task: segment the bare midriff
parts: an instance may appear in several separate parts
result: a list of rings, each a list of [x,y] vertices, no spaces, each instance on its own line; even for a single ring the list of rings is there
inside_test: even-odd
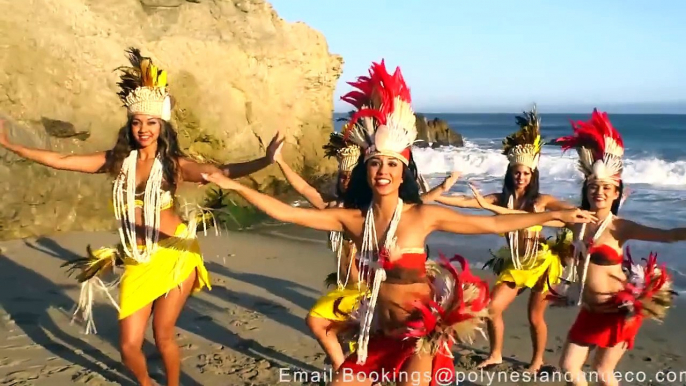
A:
[[[377,307],[377,315],[379,324],[382,328],[384,334],[388,335],[392,335],[405,328],[409,316],[414,307],[413,302],[417,300],[425,304],[432,296],[432,290],[427,279],[427,282],[408,284],[396,284],[382,283],[379,292]]]
[[[174,207],[160,211],[159,240],[163,240],[174,236],[179,225],[183,222],[180,216],[176,212]],[[135,214],[136,218],[136,229],[137,245],[145,245],[145,230],[143,218],[143,212],[142,208],[136,208]]]
[[[620,291],[624,288],[623,282],[627,279],[623,271],[621,264],[611,265],[598,265],[593,263],[589,263],[585,287],[583,297],[583,301],[588,305],[594,305],[608,301],[614,294]]]

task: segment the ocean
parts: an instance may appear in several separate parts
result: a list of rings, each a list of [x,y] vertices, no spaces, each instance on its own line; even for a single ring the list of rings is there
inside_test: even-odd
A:
[[[686,115],[649,115],[615,114],[608,117],[622,136],[625,147],[623,180],[630,193],[619,213],[622,217],[650,226],[661,228],[686,227]],[[459,148],[449,147],[437,149],[412,149],[419,170],[427,179],[432,187],[440,183],[450,170],[460,171],[463,175],[450,191],[457,193],[469,193],[467,180],[476,182],[483,194],[500,191],[507,164],[505,156],[501,154],[502,139],[516,130],[514,114],[424,114],[429,120],[435,117],[446,121],[452,129],[462,134],[466,146]],[[576,151],[564,153],[557,146],[544,146],[539,164],[541,192],[579,205],[582,175],[576,168]],[[473,261],[482,261],[488,258],[488,249],[497,249],[504,245],[504,239],[495,235],[463,236],[439,232],[430,236],[428,242],[434,256],[440,250],[450,254],[459,253]],[[627,243],[634,261],[646,257],[651,251],[658,253],[658,262],[665,262],[674,276],[675,285],[681,290],[686,290],[686,241],[671,244],[653,243],[633,240]],[[572,134],[570,120],[589,120],[590,114],[541,114],[541,133],[545,141]],[[491,214],[481,210],[457,209],[466,213]],[[335,122],[336,131],[340,131],[342,122]],[[554,230],[546,229],[546,235],[552,235]],[[336,114],[335,119],[346,115]]]

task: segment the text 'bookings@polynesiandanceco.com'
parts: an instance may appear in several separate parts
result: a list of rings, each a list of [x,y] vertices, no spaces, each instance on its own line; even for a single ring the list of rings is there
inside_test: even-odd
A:
[[[453,373],[447,369],[440,369],[433,374],[437,384],[445,386],[473,383],[485,385],[492,385],[523,382],[558,383],[575,382],[570,374],[558,371],[533,373],[510,371],[489,371],[479,370]],[[403,382],[410,385],[417,385],[424,384],[431,380],[432,374],[428,372],[391,372],[387,371],[375,372],[366,375],[356,374],[349,369],[342,369],[339,377],[344,383],[358,381],[370,380],[374,383]],[[624,382],[643,384],[647,382],[652,382],[672,384],[681,384],[686,383],[686,371],[658,371],[651,374],[644,371],[615,371],[612,375],[620,384]],[[319,383],[323,382],[327,384],[333,380],[335,373],[330,369],[326,371],[308,371],[282,367],[279,371],[279,383]],[[585,381],[589,383],[602,383],[609,375],[592,371],[582,373]]]

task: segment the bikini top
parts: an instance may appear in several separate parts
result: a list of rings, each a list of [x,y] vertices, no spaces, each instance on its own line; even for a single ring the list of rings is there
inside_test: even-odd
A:
[[[623,256],[613,248],[605,244],[595,246],[597,245],[592,246],[589,250],[590,258],[590,262],[591,262],[597,265],[606,266],[622,264],[623,260]]]
[[[170,191],[165,191],[163,190],[160,198],[161,200],[160,206],[160,210],[164,210],[172,208],[174,204],[174,200],[172,195]],[[143,208],[144,204],[143,200],[137,197],[144,197],[144,192],[134,194],[136,198],[134,202],[136,208]]]
[[[427,254],[423,248],[405,248],[398,251],[402,254],[399,258],[392,261],[386,256],[380,256],[380,261],[386,273],[386,278],[385,282],[391,284],[413,284],[426,282],[426,269],[425,265],[427,258]]]

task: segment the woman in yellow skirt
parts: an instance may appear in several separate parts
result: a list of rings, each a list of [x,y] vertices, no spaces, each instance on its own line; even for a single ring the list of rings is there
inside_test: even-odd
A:
[[[559,255],[555,253],[541,236],[542,226],[534,226],[504,235],[508,245],[496,252],[496,256],[489,263],[498,277],[493,292],[490,306],[489,337],[491,347],[489,357],[477,366],[481,368],[502,363],[502,352],[504,329],[502,314],[520,292],[528,287],[532,290],[528,305],[528,315],[533,348],[533,355],[527,371],[535,372],[541,369],[544,362],[543,356],[547,337],[547,326],[545,322],[544,315],[548,302],[546,298],[550,286],[559,282],[563,267]],[[507,156],[509,163],[505,176],[502,192],[486,195],[482,199],[474,189],[476,198],[461,196],[442,196],[435,201],[448,205],[466,208],[484,208],[499,214],[519,212],[539,212],[574,208],[574,206],[560,201],[551,196],[539,193],[539,172],[537,168],[541,150],[540,121],[535,109],[515,119],[520,128],[517,132],[507,137],[503,142],[504,147],[503,154]],[[559,227],[566,225],[558,222],[557,223],[546,224]]]
[[[113,207],[121,241],[118,247],[89,251],[88,257],[70,263],[72,269],[82,269],[78,278],[83,284],[77,312],[81,311],[88,322],[87,331],[95,331],[92,321],[91,305],[95,284],[107,290],[99,276],[117,265],[123,265],[124,272],[120,279],[120,303],[114,305],[119,309],[120,343],[122,359],[142,386],[152,385],[142,348],[147,324],[152,314],[155,343],[164,361],[168,386],[179,386],[180,370],[179,348],[175,340],[174,328],[179,315],[189,295],[211,285],[195,234],[196,227],[193,216],[187,225],[176,212],[174,196],[177,186],[182,182],[204,182],[200,173],[217,172],[234,177],[244,176],[261,169],[272,163],[274,153],[283,140],[278,135],[274,137],[265,157],[241,164],[231,164],[218,167],[207,164],[199,164],[185,157],[179,146],[176,133],[171,124],[172,101],[167,89],[167,73],[155,66],[150,58],[143,57],[138,49],[131,48],[127,51],[131,66],[122,68],[119,96],[127,108],[128,123],[120,130],[115,146],[108,151],[85,155],[64,155],[51,151],[29,148],[10,142],[0,120],[0,145],[23,157],[52,168],[89,173],[108,173],[114,177],[113,196]]]

